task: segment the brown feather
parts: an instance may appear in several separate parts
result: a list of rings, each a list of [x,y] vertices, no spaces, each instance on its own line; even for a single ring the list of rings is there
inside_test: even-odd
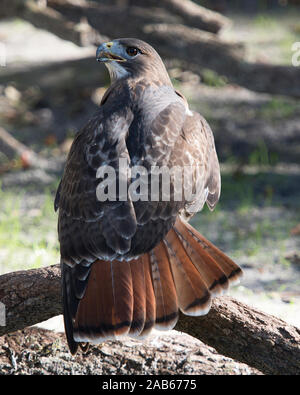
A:
[[[174,327],[178,318],[178,308],[176,291],[166,249],[162,242],[151,251],[150,256],[152,271],[152,277],[156,303],[156,323],[155,327],[162,330],[166,330]]]
[[[143,265],[144,269],[145,287],[146,308],[145,315],[145,323],[142,331],[140,336],[147,336],[151,331],[155,324],[156,314],[156,303],[151,274],[151,264],[149,254],[147,253],[142,256],[141,258]]]
[[[187,223],[177,218],[175,226],[171,229],[163,240],[150,252],[130,261],[98,261],[92,264],[87,286],[83,297],[79,302],[74,324],[74,340],[78,342],[90,342],[99,343],[105,339],[128,334],[132,336],[146,336],[154,326],[162,330],[174,328],[178,318],[178,307],[187,315],[202,315],[208,313],[211,303],[211,296],[219,293],[227,288],[230,280],[238,278],[241,274],[241,270],[234,262]]]
[[[136,259],[129,262],[132,276],[133,294],[133,316],[130,330],[129,334],[133,336],[138,336],[144,328],[146,317],[146,290],[145,273],[144,264],[142,259]]]
[[[106,338],[112,338],[118,335],[127,334],[130,328],[132,320],[133,304],[133,295],[131,273],[130,267],[128,263],[115,261],[111,262],[105,261],[98,261],[93,264],[88,282],[87,288],[84,296],[79,303],[74,324],[74,337],[76,341],[93,341],[98,342]]]
[[[152,251],[130,261],[97,261],[92,265],[85,294],[79,303],[74,322],[74,339],[78,342],[93,342],[98,343],[107,338],[113,338],[120,335],[143,336],[147,335],[154,326],[162,330],[174,328],[178,318],[178,307],[187,315],[202,315],[207,313],[211,304],[211,296],[220,293],[228,287],[228,282],[241,276],[241,270],[234,262],[187,223],[177,218],[175,226],[168,233],[162,242],[157,245]]]
[[[123,335],[128,333],[130,329],[133,317],[133,291],[132,276],[129,262],[125,261],[112,261],[113,286],[112,287],[114,296],[113,305],[115,321],[114,320],[115,331],[115,335]]]
[[[106,328],[108,322],[112,322],[112,310],[105,307],[112,306],[112,297],[111,278],[110,263],[100,261],[93,264],[88,281],[88,285],[83,298],[79,303],[75,318],[74,329],[74,337],[76,341],[95,341],[98,339],[102,339],[106,334],[111,337],[113,337],[113,331]],[[104,302],[106,299],[106,305]]]
[[[177,293],[179,307],[184,314],[191,315],[202,315],[207,313],[211,304],[211,296],[207,287],[200,274],[193,264],[185,250],[176,232],[172,228],[165,238],[165,243],[167,247],[176,289]]]
[[[216,261],[218,265],[223,271],[231,284],[237,282],[242,274],[242,271],[240,267],[223,252],[205,238],[195,229],[188,223],[177,220],[176,227],[180,226],[180,222],[185,226],[190,234],[198,243],[205,251],[208,254]]]
[[[228,289],[229,283],[226,275],[222,269],[218,264],[206,251],[197,240],[193,237],[184,223],[177,219],[174,229],[178,235],[187,253],[195,266],[198,270],[212,295],[217,295],[222,293]]]

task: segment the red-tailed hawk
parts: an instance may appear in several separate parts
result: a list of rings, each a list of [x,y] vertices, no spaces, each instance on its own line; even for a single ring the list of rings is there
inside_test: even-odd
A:
[[[222,293],[231,281],[236,280],[241,275],[241,269],[228,257],[196,231],[187,221],[195,212],[201,210],[205,201],[212,210],[220,197],[220,170],[211,129],[202,116],[189,110],[186,99],[174,89],[162,60],[155,50],[145,42],[135,39],[118,39],[102,45],[97,49],[97,60],[105,63],[110,73],[111,85],[104,95],[98,111],[83,129],[77,134],[70,151],[55,201],[55,209],[59,208],[58,231],[60,244],[64,317],[66,334],[71,353],[75,353],[80,343],[96,343],[121,335],[144,336],[154,327],[162,330],[174,328],[180,310],[187,315],[203,315],[209,311],[212,296]],[[164,171],[152,182],[156,170],[177,169],[180,173],[170,173],[169,180],[164,179]],[[111,169],[115,175],[111,179],[100,170]],[[103,199],[103,195],[111,193],[108,199]],[[169,193],[164,194],[168,181]]]

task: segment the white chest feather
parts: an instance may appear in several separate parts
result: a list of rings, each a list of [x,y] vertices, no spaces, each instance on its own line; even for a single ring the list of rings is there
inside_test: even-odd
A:
[[[109,62],[105,63],[106,67],[108,68],[111,80],[112,81],[114,81],[127,76],[129,75],[128,71],[118,62],[114,61]]]

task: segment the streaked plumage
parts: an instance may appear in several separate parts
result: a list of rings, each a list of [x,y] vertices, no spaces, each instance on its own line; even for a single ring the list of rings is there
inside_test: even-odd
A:
[[[112,81],[96,114],[77,135],[72,145],[55,201],[55,209],[59,208],[58,234],[60,243],[65,330],[71,352],[75,354],[79,343],[90,342],[95,343],[121,335],[144,336],[154,327],[161,329],[170,329],[176,324],[179,309],[186,314],[199,315],[207,313],[210,307],[212,296],[220,294],[241,274],[241,269],[186,222],[195,212],[201,210],[205,201],[212,210],[220,197],[220,171],[212,133],[206,121],[198,114],[189,110],[186,99],[174,89],[162,61],[154,49],[144,42],[134,39],[120,39],[103,45],[97,49],[97,58],[108,65]],[[101,179],[97,178],[97,171],[100,166],[107,165],[115,169],[118,180],[122,175],[119,171],[119,159],[123,160],[131,170],[135,166],[142,166],[150,172],[152,166],[184,167],[189,166],[192,175],[184,188],[194,190],[198,185],[197,194],[192,201],[174,199],[177,190],[176,175],[171,180],[171,201],[162,201],[163,180],[159,181],[159,198],[152,202],[149,196],[147,201],[133,201],[130,195],[126,201],[98,201],[96,191]],[[128,174],[127,189],[132,180]],[[119,198],[122,191],[116,190]]]

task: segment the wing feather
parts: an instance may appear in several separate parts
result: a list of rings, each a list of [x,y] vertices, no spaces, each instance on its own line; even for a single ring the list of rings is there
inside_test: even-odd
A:
[[[220,169],[213,136],[212,132],[208,124],[202,116],[195,112],[193,112],[186,117],[182,132],[174,147],[170,161],[172,166],[177,165],[184,169],[183,175],[184,179],[183,184],[185,197],[187,196],[187,192],[191,191],[191,199],[188,199],[185,204],[185,216],[189,217],[202,209],[205,201],[209,208],[213,209],[219,200],[221,187]]]
[[[99,201],[96,194],[97,186],[102,182],[104,178],[97,178],[97,171],[100,166],[104,165],[112,167],[118,175],[119,163],[115,158],[123,158],[128,164],[130,160],[125,141],[133,116],[130,110],[107,116],[100,109],[84,129],[77,134],[70,150],[61,182],[59,186],[54,206],[59,209],[59,237],[62,255],[62,260],[69,258],[76,262],[80,262],[83,258],[92,261],[96,258],[106,257],[124,253],[130,249],[131,239],[136,231],[136,219],[133,205],[130,199],[118,203],[110,201]]]

